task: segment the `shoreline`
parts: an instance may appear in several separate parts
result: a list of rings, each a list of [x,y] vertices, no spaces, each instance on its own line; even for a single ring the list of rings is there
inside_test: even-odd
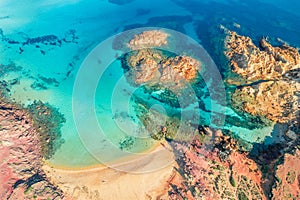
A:
[[[87,166],[78,166],[72,167],[55,164],[54,164],[50,162],[52,161],[43,159],[43,165],[49,166],[50,167],[54,169],[68,171],[74,171],[76,172],[84,170],[91,170],[91,171],[95,169],[95,170],[103,168],[105,168],[109,165],[117,166],[120,165],[133,162],[137,160],[141,157],[150,153],[155,153],[153,152],[159,151],[159,147],[162,147],[169,151],[173,151],[172,150],[169,146],[169,148],[165,147],[168,146],[167,142],[165,141],[157,141],[155,145],[152,147],[144,151],[137,154],[138,153],[133,153],[133,155],[124,157],[118,158],[108,163],[104,164],[105,163],[100,163]]]
[[[153,152],[144,157],[140,157],[124,162],[120,162],[112,166],[99,165],[84,169],[75,170],[54,168],[46,164],[45,163],[42,167],[50,181],[56,184],[64,193],[67,197],[71,197],[73,199],[148,199],[159,197],[167,197],[168,193],[168,182],[174,175],[174,167],[177,165],[173,154],[167,147],[160,144],[150,152]]]

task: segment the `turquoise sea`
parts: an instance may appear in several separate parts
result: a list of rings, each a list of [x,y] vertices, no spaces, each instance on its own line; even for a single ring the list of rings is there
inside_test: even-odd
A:
[[[35,100],[47,102],[58,109],[66,117],[66,122],[61,129],[64,142],[49,162],[54,165],[64,167],[84,167],[100,164],[94,155],[101,155],[100,160],[106,162],[129,156],[138,155],[150,149],[157,143],[146,132],[137,118],[132,96],[137,96],[143,99],[148,99],[148,103],[165,112],[173,112],[171,107],[153,99],[154,94],[149,95],[140,89],[129,84],[124,77],[124,71],[118,58],[122,53],[109,38],[128,30],[145,27],[163,28],[181,33],[190,37],[191,41],[197,43],[205,49],[204,57],[211,57],[219,71],[219,81],[222,82],[222,70],[226,64],[220,57],[215,48],[221,41],[219,29],[220,24],[243,35],[249,36],[257,43],[263,37],[269,37],[275,44],[278,38],[293,46],[300,47],[300,2],[296,0],[245,0],[154,0],[150,1],[144,0],[43,0],[39,1],[29,0],[0,0],[0,63],[4,66],[12,65],[17,66],[0,73],[0,78],[11,83],[10,89],[11,99],[27,106]],[[233,119],[244,121],[227,105],[225,101],[221,103],[208,95],[197,96],[202,105],[199,109],[200,117],[198,124],[229,130],[237,137],[250,144],[280,142],[280,138],[274,138],[276,131],[272,125],[264,127],[257,127],[242,125],[233,122]],[[120,149],[120,145],[128,136],[135,138],[132,142],[130,149]],[[220,114],[225,115],[224,123],[216,123],[212,120],[213,116]],[[209,93],[209,87],[212,83],[207,79],[203,85],[202,93]],[[92,74],[101,75],[97,80]],[[187,107],[187,112],[192,113],[192,109]],[[210,67],[204,63],[204,68]],[[96,49],[101,45],[102,49]]]

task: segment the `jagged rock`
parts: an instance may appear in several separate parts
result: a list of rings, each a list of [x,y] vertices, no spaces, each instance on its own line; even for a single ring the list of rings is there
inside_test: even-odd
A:
[[[300,55],[298,49],[289,46],[285,44],[280,47],[274,47],[270,44],[263,38],[260,43],[262,50],[259,49],[252,41],[249,37],[241,36],[236,33],[232,31],[227,31],[228,35],[225,41],[225,45],[226,49],[225,55],[229,58],[232,69],[232,71],[240,75],[248,81],[253,82],[263,80],[277,80],[282,78],[283,74],[291,70],[300,68]]]
[[[7,199],[62,199],[65,197],[60,189],[59,189],[48,180],[41,168],[43,164],[42,157],[42,146],[40,140],[40,136],[37,130],[29,113],[18,105],[10,103],[2,96],[0,90],[0,152],[1,150],[0,159],[0,199]]]
[[[188,83],[193,81],[197,77],[200,67],[201,63],[192,57],[186,56],[166,57],[160,52],[156,50],[145,49],[129,55],[129,56],[126,60],[130,70],[127,75],[127,79],[131,82],[133,82],[138,85],[145,84],[149,86],[157,86],[163,88],[177,91],[176,90],[184,88]]]
[[[225,161],[219,158],[219,150],[206,148],[202,143],[199,138],[195,137],[191,143],[186,143],[172,142],[171,145],[175,153],[178,166],[177,172],[170,182],[169,193],[169,199],[179,200],[188,199],[240,199],[243,197],[250,199],[267,199],[260,184],[262,179],[262,175],[254,161],[246,157],[246,155],[237,151],[232,152]],[[228,138],[218,131],[218,135],[227,139]]]
[[[176,90],[181,89],[197,78],[201,65],[201,63],[197,60],[189,56],[183,55],[173,55],[168,52],[154,48],[168,44],[167,40],[168,34],[162,31],[156,30],[145,31],[140,34],[135,35],[133,39],[131,39],[127,46],[134,51],[126,54],[122,60],[123,68],[127,70],[127,79],[131,82],[138,85],[144,84],[148,86],[155,86],[164,89]]]
[[[289,82],[280,80],[278,81],[274,81],[262,82],[252,86],[246,86],[236,89],[232,96],[232,105],[239,110],[242,110],[249,113],[253,115],[264,116],[273,121],[278,122],[284,123],[294,119],[296,119],[297,113],[299,109],[299,104],[298,106],[299,98],[295,95],[295,91],[300,91],[300,84],[292,81]]]
[[[225,44],[226,49],[225,54],[230,61],[233,72],[241,76],[243,80],[239,83],[229,78],[226,80],[230,84],[239,85],[232,95],[232,106],[238,110],[246,112],[256,116],[263,116],[273,121],[283,123],[296,121],[297,115],[299,115],[299,95],[296,94],[300,89],[299,77],[300,61],[300,55],[298,49],[289,46],[284,44],[280,47],[274,47],[263,38],[260,43],[262,50],[261,50],[255,45],[249,37],[241,36],[234,32],[225,29],[228,35]]]

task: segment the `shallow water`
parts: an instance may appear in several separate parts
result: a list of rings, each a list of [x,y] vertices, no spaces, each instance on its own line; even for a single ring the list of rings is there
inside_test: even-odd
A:
[[[249,35],[256,41],[263,36],[278,37],[292,45],[300,46],[300,36],[299,6],[294,6],[299,2],[289,3],[280,0],[274,1],[208,1],[182,1],[178,0],[162,1],[148,1],[136,0],[124,5],[117,5],[105,0],[55,0],[35,2],[31,0],[18,1],[2,0],[0,4],[0,27],[2,31],[0,46],[0,63],[7,64],[11,62],[22,67],[22,71],[10,72],[1,78],[8,81],[19,77],[20,84],[13,85],[11,95],[13,99],[26,105],[35,100],[41,100],[57,107],[67,120],[62,129],[62,133],[65,142],[50,161],[54,165],[73,167],[80,167],[94,165],[99,163],[83,145],[73,118],[72,105],[74,84],[77,73],[82,63],[91,50],[107,38],[130,28],[136,28],[146,26],[155,26],[172,29],[187,34],[201,44],[208,52],[218,65],[222,65],[214,51],[211,41],[219,38],[213,38],[210,30],[220,24],[237,31],[241,34]],[[134,120],[135,116],[127,94],[123,90],[117,93],[117,103],[110,104],[114,87],[123,75],[120,62],[116,60],[109,67],[96,87],[95,99],[88,99],[88,95],[84,93],[79,101],[82,111],[82,128],[91,140],[95,139],[89,135],[97,134],[97,130],[92,129],[94,121],[89,121],[91,114],[96,114],[96,118],[113,145],[118,149],[119,142],[125,138],[124,130],[136,134],[135,125],[139,126],[138,120]],[[225,124],[223,128],[229,129],[242,139],[251,143],[255,142],[262,143],[272,132],[274,127],[267,127],[262,130],[252,131],[245,127],[236,127],[230,124]],[[105,160],[114,159],[122,154],[114,155],[114,151],[104,142],[99,138],[99,145],[89,146],[94,151],[106,155]],[[142,152],[150,148],[156,143],[148,137],[135,142],[131,152]],[[210,125],[211,113],[201,110],[201,116],[204,124]],[[208,107],[219,105],[209,98],[203,96],[201,101]],[[43,43],[33,39],[50,35],[58,38],[50,41],[46,37]],[[59,82],[58,86],[52,83],[45,83],[42,77],[53,78]],[[130,92],[132,87],[123,80],[121,89],[127,88]],[[31,87],[32,83],[39,83],[48,88]],[[230,108],[226,108],[226,114],[233,116],[236,115]],[[117,52],[112,50],[111,52],[102,52],[115,56]],[[128,108],[130,112],[122,117],[122,112]],[[97,66],[91,66],[91,70],[95,67],[101,67],[102,59]],[[237,28],[233,23],[241,24],[241,28]],[[88,88],[90,84],[88,78],[85,83]],[[120,117],[115,119],[116,112]],[[128,127],[127,123],[134,124]],[[225,109],[221,105],[220,110]]]

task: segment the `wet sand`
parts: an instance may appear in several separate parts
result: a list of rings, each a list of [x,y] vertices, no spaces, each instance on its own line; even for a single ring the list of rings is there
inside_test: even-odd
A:
[[[100,165],[89,169],[76,170],[55,168],[45,164],[43,168],[50,180],[60,187],[66,195],[73,199],[124,199],[167,199],[168,186],[168,182],[171,178],[174,172],[175,161],[173,154],[165,144],[163,145],[159,145],[145,156],[118,163],[115,163],[111,166]]]

